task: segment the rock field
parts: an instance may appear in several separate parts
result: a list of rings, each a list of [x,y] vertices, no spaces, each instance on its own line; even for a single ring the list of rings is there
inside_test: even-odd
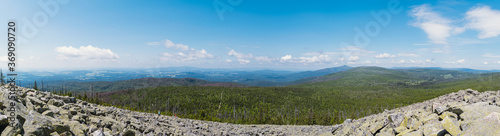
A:
[[[489,136],[500,135],[500,91],[490,91],[481,93],[469,89],[449,94],[427,101],[391,110],[387,110],[381,113],[354,120],[347,119],[344,123],[332,126],[280,125],[242,125],[185,119],[148,113],[137,112],[111,107],[98,105],[79,100],[72,97],[55,95],[51,93],[24,88],[19,88],[16,99],[9,99],[10,93],[6,86],[1,86],[0,91],[0,126],[1,136],[24,135],[44,136],[51,135],[69,136],[73,135],[80,136],[91,135],[95,136],[112,135],[122,136],[145,135],[157,136],[172,135],[310,135],[348,135],[365,136],[408,135],[412,136],[433,135],[441,136],[450,135],[485,135]]]
[[[355,120],[347,120],[342,124],[333,126],[333,135],[380,136],[392,136],[396,135],[401,136],[445,136],[449,135],[454,136],[500,136],[500,91],[489,91],[480,93],[474,90],[468,89],[441,96],[431,100],[387,111]]]

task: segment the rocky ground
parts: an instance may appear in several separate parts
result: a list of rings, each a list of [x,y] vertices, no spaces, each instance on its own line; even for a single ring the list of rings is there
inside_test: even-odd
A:
[[[392,110],[355,120],[347,120],[342,124],[334,126],[333,135],[380,136],[391,136],[395,135],[410,136],[444,136],[448,135],[455,136],[500,136],[500,91],[489,91],[480,93],[474,90],[469,89],[467,90],[462,90],[458,92],[445,95],[439,97],[431,100]]]
[[[500,101],[500,91],[479,93],[473,90],[464,90],[439,97],[435,99],[392,110],[355,120],[347,120],[342,124],[331,126],[305,126],[283,125],[241,125],[195,120],[132,111],[89,103],[71,97],[55,95],[47,92],[42,92],[20,87],[15,100],[8,99],[10,92],[4,85],[0,90],[0,130],[2,136],[23,135],[34,135],[38,136],[51,135],[75,135],[79,136],[90,135],[100,136],[105,135],[122,135],[126,136],[137,135],[232,135],[357,135],[427,135],[500,135]],[[11,121],[12,113],[15,113],[16,121]]]

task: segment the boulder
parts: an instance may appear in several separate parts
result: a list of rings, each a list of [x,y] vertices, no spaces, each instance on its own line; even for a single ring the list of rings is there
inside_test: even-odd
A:
[[[460,132],[461,134],[461,131],[459,127],[459,125],[458,125],[451,119],[449,119],[451,118],[447,116],[441,121],[441,126],[442,124],[443,128],[445,128],[447,132],[454,136],[457,136]]]
[[[500,135],[500,113],[496,112],[493,112],[481,119],[476,121],[471,125],[469,129],[465,130],[464,134],[462,135],[477,135],[492,136],[496,136]]]
[[[76,115],[71,118],[72,121],[76,121],[80,123],[86,123],[86,116],[84,115]]]
[[[128,130],[124,130],[126,131],[121,134],[123,136],[135,136],[137,132],[136,131],[131,129],[126,129]]]
[[[92,136],[105,136],[104,132],[99,129],[95,131],[92,133]]]
[[[404,114],[398,113],[400,114],[393,114],[389,115],[389,117],[388,118],[391,123],[394,123],[392,124],[396,127],[399,127],[404,120],[405,118]]]
[[[80,124],[79,122],[75,121],[70,121],[67,123],[70,127],[71,132],[75,134],[77,136],[81,136],[85,135],[85,131],[88,129],[87,125]]]
[[[78,107],[73,107],[71,108],[70,108],[69,112],[71,113],[69,114],[76,115],[77,114],[79,109],[81,108]]]
[[[52,99],[48,100],[47,104],[53,105],[59,107],[64,105],[64,103],[60,100],[59,100]]]
[[[54,113],[50,110],[46,110],[48,111],[44,111],[42,114],[42,115],[47,116],[54,117]]]
[[[433,103],[433,107],[432,105],[433,109],[433,112],[437,113],[439,115],[447,109],[446,107],[439,103]]]
[[[9,125],[4,129],[3,130],[1,133],[1,136],[12,136],[21,135],[22,131],[23,133],[23,128],[21,124],[20,123],[16,123],[13,127]]]
[[[55,132],[60,133],[58,134],[65,132],[70,131],[70,129],[69,125],[60,123],[56,123],[52,125],[52,129],[53,128]]]
[[[35,110],[39,113],[41,114],[46,111],[50,109],[49,108],[47,105],[42,105],[44,106],[36,106]]]
[[[47,125],[24,125],[24,128],[26,135],[43,136],[49,135],[54,132],[52,128],[53,127],[51,127]]]
[[[439,117],[440,120],[442,120],[446,117],[449,117],[456,120],[458,119],[458,116],[454,113],[446,111],[447,112],[443,112]]]
[[[44,106],[45,104],[45,102],[44,102],[39,99],[34,97],[29,96],[26,98],[30,99],[30,100],[34,106]]]
[[[460,116],[463,120],[467,122],[468,121],[472,123],[474,121],[482,118],[494,112],[500,113],[500,107],[492,105],[488,105],[490,104],[487,102],[480,102],[476,103],[461,107],[461,108],[463,111],[463,112]]]
[[[57,132],[53,132],[49,135],[52,136],[60,136]]]
[[[413,117],[409,119],[407,124],[407,128],[409,128],[411,130],[418,130],[420,127],[421,126],[424,124],[416,118]]]
[[[389,123],[388,122],[387,120],[383,120],[381,121],[374,122],[370,125],[372,125],[370,129],[369,130],[372,134],[376,134],[374,133],[378,132]]]
[[[405,127],[407,126],[400,126],[395,128],[394,129],[394,133],[395,131],[397,135],[398,134],[402,133],[407,130],[409,130]]]
[[[4,115],[0,115],[0,133],[2,131],[9,125],[8,116]]]
[[[65,96],[61,99],[66,103],[75,103],[76,101],[77,100],[73,97]]]
[[[418,130],[406,133],[401,136],[422,136],[423,134],[423,130],[422,129],[418,129]]]

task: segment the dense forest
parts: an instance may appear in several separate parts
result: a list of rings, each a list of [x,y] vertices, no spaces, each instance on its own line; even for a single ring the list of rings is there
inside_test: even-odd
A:
[[[225,122],[247,124],[315,124],[326,125],[342,123],[347,118],[353,119],[381,112],[385,109],[390,109],[428,100],[448,93],[469,88],[481,91],[492,90],[500,90],[500,74],[491,74],[478,77],[461,79],[433,84],[381,84],[373,83],[365,84],[327,85],[323,82],[302,85],[283,87],[214,87],[192,86],[176,86],[134,89],[116,91],[98,94],[98,102],[104,104],[136,111],[158,113],[186,118]]]

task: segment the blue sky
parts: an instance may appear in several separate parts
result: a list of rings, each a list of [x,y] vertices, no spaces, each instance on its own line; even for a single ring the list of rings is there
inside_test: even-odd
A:
[[[190,66],[206,68],[260,68],[298,70],[310,70],[344,65],[355,66],[408,67],[444,67],[455,68],[500,69],[500,1],[480,1],[440,0],[436,1],[408,0],[346,1],[334,0],[303,1],[225,0],[188,0],[148,1],[88,0],[84,1],[66,0],[42,0],[38,1],[20,0],[0,0],[0,17],[5,23],[0,29],[6,30],[8,20],[16,20],[18,27],[18,67],[22,70],[58,70],[167,67],[180,66]],[[2,63],[6,63],[7,48],[0,48]],[[1,37],[6,37],[6,33],[1,33]]]

